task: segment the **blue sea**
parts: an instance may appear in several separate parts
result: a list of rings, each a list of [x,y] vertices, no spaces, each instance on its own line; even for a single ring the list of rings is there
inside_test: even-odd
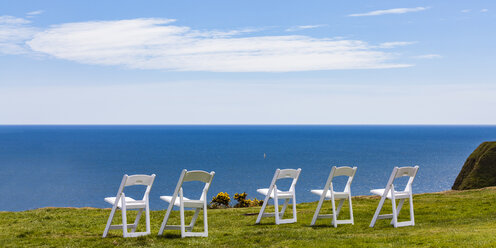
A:
[[[209,199],[219,192],[236,193],[247,192],[249,197],[263,198],[256,192],[257,188],[268,187],[276,168],[302,168],[302,173],[296,187],[298,202],[318,201],[318,197],[310,193],[311,189],[322,188],[332,166],[357,166],[358,170],[352,188],[352,195],[368,195],[370,189],[384,187],[394,166],[421,166],[413,186],[414,193],[433,192],[449,190],[467,157],[483,141],[496,140],[496,126],[352,126],[0,126],[0,211],[18,211],[50,206],[61,207],[110,207],[102,198],[115,195],[123,174],[157,174],[150,196],[152,209],[162,209],[167,206],[158,196],[172,194],[182,169],[216,171],[209,193]],[[199,195],[198,185],[185,186],[185,194]],[[139,189],[129,193],[136,197]]]

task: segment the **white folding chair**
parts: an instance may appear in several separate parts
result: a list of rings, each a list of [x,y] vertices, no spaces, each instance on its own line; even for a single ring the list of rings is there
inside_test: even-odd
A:
[[[332,223],[336,228],[338,224],[354,224],[352,205],[351,194],[351,189],[350,187],[357,169],[357,167],[339,167],[333,166],[330,173],[323,190],[311,190],[311,192],[320,196],[320,200],[318,204],[317,208],[314,214],[311,224],[313,226],[317,219],[332,218]],[[343,192],[339,192],[335,191],[332,182],[333,178],[339,176],[348,176],[347,182]],[[346,198],[349,202],[350,219],[346,220],[337,220],[339,214],[342,207]],[[322,205],[325,199],[330,199],[332,204],[332,214],[325,214],[319,215]],[[340,201],[336,211],[335,202],[338,198]]]
[[[207,210],[207,193],[215,173],[213,171],[209,173],[204,171],[188,171],[184,169],[181,174],[174,192],[172,196],[160,196],[161,199],[169,203],[167,211],[158,234],[162,235],[164,230],[181,230],[181,238],[195,236],[208,237]],[[189,182],[192,181],[200,181],[205,183],[201,196],[199,200],[192,200],[185,197],[184,198],[182,186],[184,182]],[[180,225],[167,225],[169,218],[174,206],[180,207]],[[191,232],[195,224],[201,209],[203,209],[204,219],[204,228],[203,232]],[[184,208],[195,208],[195,213],[189,225],[185,226]]]
[[[420,166],[416,166],[412,167],[395,167],[389,179],[385,189],[374,189],[369,192],[381,196],[381,199],[369,227],[373,227],[378,219],[387,219],[392,218],[391,223],[394,227],[411,226],[415,226],[414,218],[413,201],[412,184],[415,177]],[[410,207],[410,221],[398,222],[398,217],[403,204],[406,199],[409,199]],[[404,177],[408,175],[409,179],[404,190],[402,191],[396,191],[393,183],[396,178]],[[386,198],[392,200],[392,209],[393,213],[389,214],[379,215]],[[400,200],[396,207],[396,199]]]
[[[256,221],[257,224],[260,223],[262,217],[270,217],[275,216],[275,220],[276,224],[293,223],[297,221],[296,203],[295,192],[295,186],[297,182],[301,170],[300,168],[296,170],[294,169],[282,169],[284,170],[277,169],[275,173],[269,188],[256,189],[258,190],[256,191],[266,196]],[[291,178],[293,179],[290,187],[288,191],[282,191],[277,188],[276,181],[280,179],[284,179],[286,178]],[[292,199],[293,214],[293,218],[289,219],[282,219],[290,199]],[[270,198],[274,200],[275,213],[264,213],[266,207]],[[279,199],[285,199],[284,204],[280,213],[279,212]]]
[[[123,237],[136,237],[150,234],[149,194],[155,178],[155,174],[149,175],[133,175],[129,176],[125,174],[122,180],[116,197],[107,197],[103,200],[113,205],[111,212],[109,217],[102,237],[106,237],[110,229],[123,229]],[[123,191],[125,187],[136,185],[142,185],[147,186],[142,200],[136,200],[130,197],[126,197]],[[146,232],[135,232],[139,222],[143,210],[145,210],[146,220]],[[122,210],[122,225],[111,225],[117,207]],[[127,210],[132,210],[130,209],[138,210],[138,211],[134,224],[127,224]],[[128,228],[131,228],[131,232],[128,232]]]

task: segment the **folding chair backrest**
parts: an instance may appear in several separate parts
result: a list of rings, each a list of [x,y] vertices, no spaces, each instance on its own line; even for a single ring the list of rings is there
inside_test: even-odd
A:
[[[356,167],[337,167],[333,166],[334,171],[333,176],[334,177],[340,176],[344,176],[353,177],[356,171]]]
[[[127,180],[126,181],[125,186],[143,185],[147,186],[152,185],[155,176],[153,174],[152,176],[148,175],[130,175],[132,176],[127,176]]]
[[[404,191],[409,192],[411,191],[411,187],[414,179],[417,173],[419,166],[417,165],[418,166],[410,167],[396,167],[394,168],[388,183],[387,188],[391,186],[395,187],[394,186],[394,180],[398,178],[405,177],[409,177],[409,179],[405,187]]]
[[[331,187],[333,178],[335,177],[342,176],[348,176],[348,179],[344,190],[345,192],[349,192],[350,190],[350,186],[351,184],[357,169],[357,167],[339,167],[333,166],[329,175],[325,188],[327,189]]]
[[[212,180],[214,172],[213,174],[203,171],[188,171],[185,175],[183,179],[184,182],[195,181],[200,181],[206,183],[210,183]]]
[[[124,187],[139,185],[142,185],[147,186],[143,198],[143,201],[145,198],[149,193],[153,184],[156,175],[155,174],[149,175],[134,175],[128,176],[130,175],[125,174],[121,182],[116,198],[116,202],[118,202],[124,190]]]
[[[289,191],[293,191],[295,187],[297,181],[300,174],[301,170],[300,168],[296,169],[277,169],[274,175],[270,188],[271,188],[275,185],[277,180],[282,179],[293,179],[291,185],[289,189]]]
[[[415,177],[418,167],[418,166],[414,167],[401,167],[397,169],[396,173],[395,178],[399,178],[405,176],[411,177]]]
[[[206,195],[211,184],[213,178],[215,174],[213,171],[209,173],[205,171],[198,170],[192,171],[188,171],[184,168],[183,170],[178,181],[178,183],[174,192],[174,198],[178,196],[179,192],[179,191],[182,187],[183,183],[186,182],[199,181],[205,183],[200,199],[201,200],[205,200],[206,196]]]
[[[299,175],[300,169],[297,170],[293,169],[281,169],[283,170],[278,169],[279,171],[278,176],[277,174],[277,179],[292,178],[294,179],[298,177]]]

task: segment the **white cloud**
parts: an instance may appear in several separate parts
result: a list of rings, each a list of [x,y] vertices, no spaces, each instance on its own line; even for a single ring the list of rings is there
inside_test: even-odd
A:
[[[490,10],[486,9],[481,9],[480,12],[488,12]]]
[[[419,59],[435,59],[442,58],[442,56],[438,54],[424,54],[426,55],[422,55],[414,56],[414,58]]]
[[[35,10],[37,11],[32,11],[25,14],[30,17],[42,14],[44,11],[42,10]]]
[[[31,22],[31,21],[21,18],[19,18],[11,16],[6,15],[4,16],[0,16],[0,25],[18,25],[27,24]]]
[[[0,54],[21,54],[29,52],[29,48],[27,48],[24,42],[32,37],[35,33],[36,29],[27,25],[30,21],[22,18],[18,18],[11,16],[0,16]]]
[[[400,46],[404,46],[414,44],[418,42],[405,42],[401,41],[403,42],[386,42],[379,44],[379,47],[382,48],[392,48]]]
[[[471,9],[465,9],[461,10],[462,13],[466,13],[471,12]]]
[[[286,31],[290,32],[303,30],[308,29],[313,29],[326,26],[327,25],[319,24],[317,25],[302,25],[290,27],[291,28],[286,29]]]
[[[413,8],[398,8],[382,10],[378,10],[365,13],[360,13],[347,15],[352,17],[367,16],[375,16],[387,14],[402,14],[412,12],[416,12],[423,11],[428,9],[428,7],[417,7]]]
[[[236,30],[224,32],[195,30],[184,26],[170,25],[175,20],[154,18],[150,19],[135,19],[115,21],[94,21],[56,25],[36,34],[33,39],[27,42],[32,50],[59,58],[87,64],[108,65],[122,65],[130,68],[175,70],[180,71],[248,72],[273,72],[352,69],[395,68],[412,66],[410,65],[391,62],[396,55],[379,50],[380,48],[359,40],[349,40],[326,38],[316,38],[298,35],[264,36],[252,34],[252,30]],[[240,34],[251,33],[241,38]]]
[[[379,45],[371,45],[364,41],[339,38],[317,38],[299,35],[281,35],[277,36],[255,35],[257,29],[221,30],[197,30],[184,26],[174,25],[175,20],[155,18],[112,21],[93,21],[55,25],[44,29],[34,28],[27,19],[10,16],[0,16],[0,54],[16,54],[37,53],[86,64],[122,66],[141,69],[158,69],[184,71],[245,72],[277,72],[323,70],[390,68],[407,67],[412,65],[393,62],[398,55],[380,50],[382,49],[412,44],[412,42],[386,42]],[[315,28],[323,25],[298,26],[302,29]]]

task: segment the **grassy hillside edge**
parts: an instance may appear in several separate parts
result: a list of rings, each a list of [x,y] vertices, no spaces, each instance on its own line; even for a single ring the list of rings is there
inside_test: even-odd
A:
[[[480,145],[479,145],[467,159],[463,166],[452,187],[453,190],[460,190],[481,188],[491,186],[496,186],[496,142],[484,142]]]
[[[108,238],[101,238],[110,209],[76,208],[45,208],[20,212],[0,212],[0,247],[18,247],[22,246],[43,247],[155,247],[161,246],[176,247],[187,245],[205,247],[325,247],[333,246],[350,247],[356,246],[375,247],[409,247],[413,246],[432,247],[444,246],[449,247],[496,247],[496,238],[496,187],[475,190],[459,191],[451,191],[414,195],[414,204],[416,225],[412,227],[393,228],[387,220],[379,220],[374,229],[368,226],[380,198],[371,196],[359,196],[353,198],[355,225],[340,225],[336,228],[330,226],[330,219],[319,220],[316,227],[309,227],[317,202],[297,204],[298,222],[294,224],[274,225],[274,218],[264,218],[259,226],[254,224],[259,207],[236,209],[208,209],[209,238],[189,238],[181,239],[178,231],[166,231],[164,236],[156,236],[165,211],[151,211],[152,235],[138,238],[122,238],[122,231],[112,230]],[[407,204],[400,214],[405,221],[408,217]],[[174,211],[172,219],[174,223],[179,223],[178,212]],[[390,211],[390,201],[382,213]],[[347,218],[347,208],[343,208],[343,218]],[[201,229],[202,223],[200,219],[195,228]],[[134,220],[133,210],[129,220]],[[330,202],[323,206],[329,209]]]

